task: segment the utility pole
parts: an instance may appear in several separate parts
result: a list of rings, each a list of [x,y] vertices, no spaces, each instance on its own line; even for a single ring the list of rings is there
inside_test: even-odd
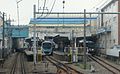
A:
[[[12,51],[11,50],[11,44],[12,46],[11,39],[11,21],[10,16],[9,14],[8,26],[8,42],[9,40],[8,45],[9,52],[10,56]]]
[[[5,13],[3,11],[3,26],[2,39],[3,39],[2,44],[2,57],[4,60],[4,46],[5,48],[4,41],[4,35],[5,31],[4,33],[5,25],[4,27],[5,23],[5,20],[4,19]]]
[[[64,6],[65,2],[64,0],[63,1],[63,28],[64,26],[64,12],[65,4]]]
[[[19,21],[19,5],[18,4],[23,0],[18,0],[20,1],[16,1],[17,5],[17,13],[18,23],[18,27],[19,35],[17,36],[20,36],[20,29],[19,24],[20,26]]]
[[[37,55],[36,46],[36,24],[34,24],[34,29],[33,27],[34,33],[34,41],[33,46],[34,58],[34,69],[36,69],[36,53]],[[34,10],[33,15],[34,13],[34,21],[36,17],[35,11],[36,13],[36,5],[34,5],[34,9],[32,10]]]
[[[84,47],[84,69],[86,69],[86,59],[87,61],[86,52],[86,10],[84,8],[84,45],[83,43]]]
[[[38,13],[39,11],[39,0],[38,1]]]
[[[18,23],[18,27],[19,25],[19,5],[18,4],[23,0],[19,0],[18,2],[17,0],[17,11]]]

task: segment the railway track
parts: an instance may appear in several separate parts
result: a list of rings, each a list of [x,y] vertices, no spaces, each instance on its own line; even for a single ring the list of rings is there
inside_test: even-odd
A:
[[[13,64],[11,70],[9,74],[26,74],[25,70],[24,61],[24,57],[23,53],[17,53],[15,59],[13,60]]]
[[[100,59],[100,58],[95,56],[93,57],[94,56],[89,56],[89,58],[90,58],[105,68],[109,71],[114,74],[120,74],[120,69],[119,69],[111,64],[102,59]]]
[[[82,72],[78,71],[75,69],[74,69],[71,67],[57,60],[50,56],[46,56],[45,58],[52,63],[57,67],[57,74],[84,74]]]
[[[20,74],[26,74],[25,65],[24,58],[24,54],[22,52],[20,58],[21,67],[21,71],[22,73]]]

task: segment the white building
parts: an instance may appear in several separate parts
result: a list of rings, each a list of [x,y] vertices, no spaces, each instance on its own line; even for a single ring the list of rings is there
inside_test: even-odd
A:
[[[102,14],[104,15],[100,14],[99,13],[98,19],[97,32],[98,36],[99,40],[98,38],[98,42],[100,46],[101,47],[107,49],[108,49],[113,46],[115,45],[119,45],[120,43],[120,14]],[[110,1],[100,8],[99,7],[99,12],[120,12],[120,1],[118,0],[110,0]]]

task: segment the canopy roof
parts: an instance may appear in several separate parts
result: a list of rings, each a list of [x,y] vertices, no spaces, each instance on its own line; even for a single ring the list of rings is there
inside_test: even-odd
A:
[[[39,18],[33,19],[33,18],[30,20],[30,24],[84,24],[84,18]],[[88,21],[92,20],[96,20],[98,18],[86,18],[86,23],[88,23]]]

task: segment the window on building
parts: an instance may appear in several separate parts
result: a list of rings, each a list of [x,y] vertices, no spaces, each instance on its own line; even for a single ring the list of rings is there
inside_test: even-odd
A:
[[[107,11],[107,8],[104,10]]]
[[[115,6],[115,2],[114,1],[113,6]]]
[[[105,25],[106,27],[108,23],[108,22],[106,20]]]
[[[111,44],[111,39],[110,42]]]
[[[111,21],[111,19],[109,19],[109,24]]]
[[[111,5],[110,4],[109,9],[111,9]]]
[[[54,26],[47,26],[49,27],[45,27],[48,28],[54,28]]]
[[[104,40],[102,43],[104,44]]]
[[[113,43],[115,43],[115,39],[114,38]]]
[[[113,21],[116,21],[116,17],[113,17]]]

